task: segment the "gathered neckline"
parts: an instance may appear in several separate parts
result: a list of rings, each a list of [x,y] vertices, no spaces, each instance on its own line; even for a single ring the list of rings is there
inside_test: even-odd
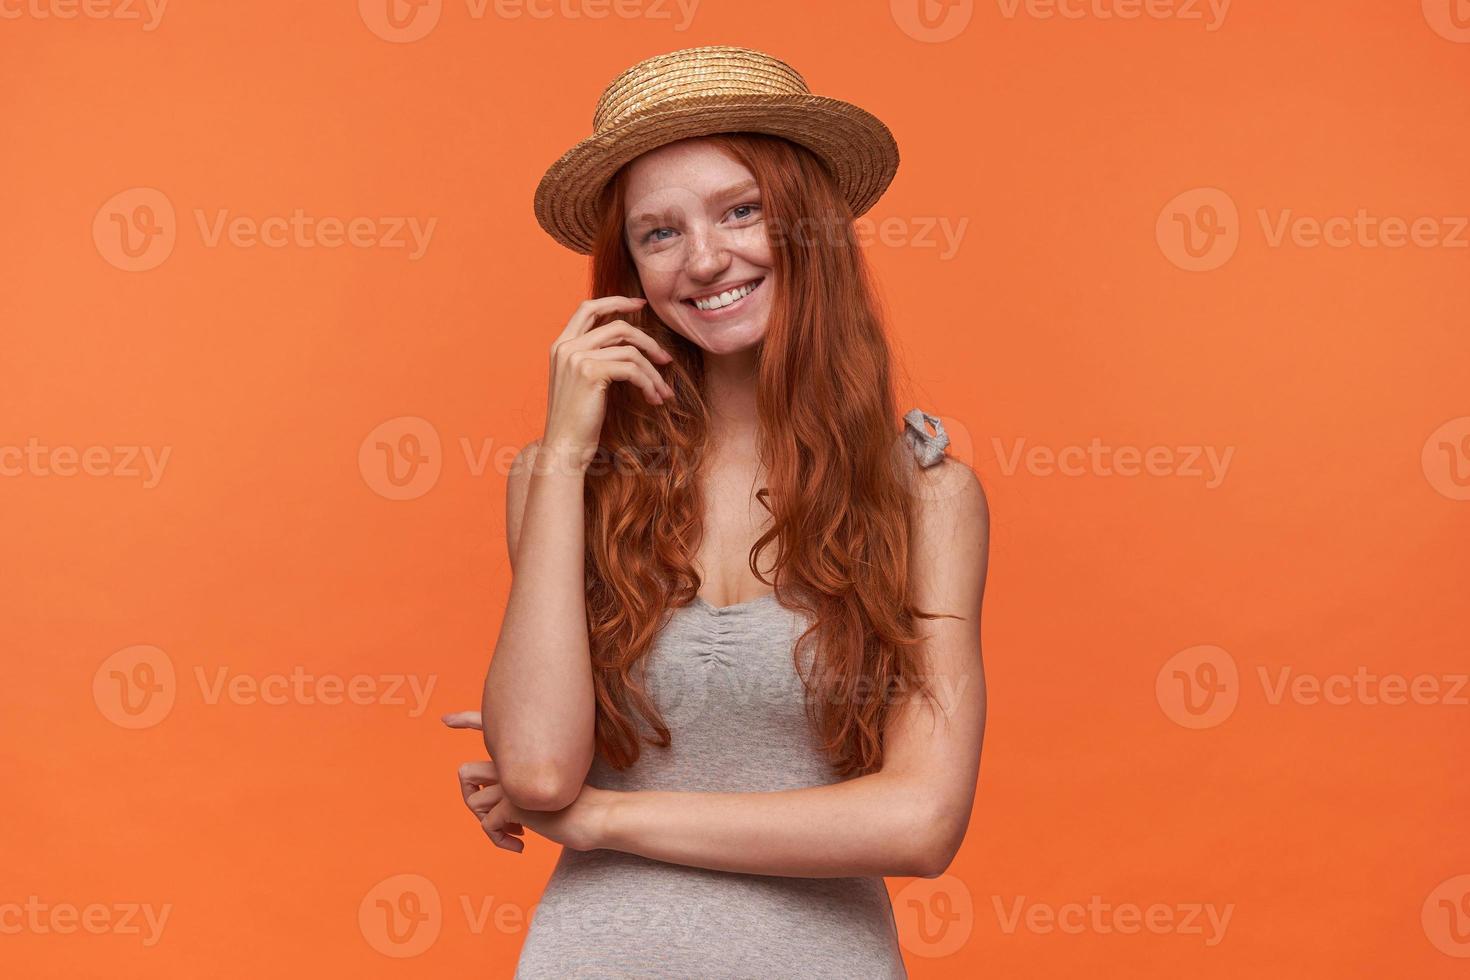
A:
[[[689,605],[702,607],[709,612],[720,613],[733,611],[754,606],[761,603],[775,599],[775,594],[773,590],[755,598],[741,602],[722,606],[716,606],[710,603],[697,593]]]

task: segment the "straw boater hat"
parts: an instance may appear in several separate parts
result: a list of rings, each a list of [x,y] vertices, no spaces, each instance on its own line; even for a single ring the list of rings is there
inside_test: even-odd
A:
[[[871,208],[891,183],[900,160],[896,143],[885,123],[857,106],[831,98],[812,95],[801,75],[784,62],[757,50],[732,46],[707,46],[680,50],[650,58],[625,70],[604,90],[593,115],[593,134],[570,149],[546,171],[535,193],[534,208],[539,223],[554,239],[577,252],[589,255],[601,219],[597,210],[603,188],[620,167],[646,151],[677,140],[717,133],[745,131],[779,135],[809,148],[827,165],[856,218]]]

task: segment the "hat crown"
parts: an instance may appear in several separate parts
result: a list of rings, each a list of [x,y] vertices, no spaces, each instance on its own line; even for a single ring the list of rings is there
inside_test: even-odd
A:
[[[598,133],[631,119],[659,109],[710,96],[798,96],[811,95],[804,78],[789,65],[763,52],[735,46],[704,46],[679,50],[650,58],[627,69],[605,89],[594,110],[593,131]]]

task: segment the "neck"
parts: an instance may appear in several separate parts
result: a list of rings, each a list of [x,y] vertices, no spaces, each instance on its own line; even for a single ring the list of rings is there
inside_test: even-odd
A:
[[[704,354],[704,396],[710,411],[710,438],[714,448],[754,452],[758,423],[756,408],[756,397],[758,373],[758,348],[725,355]]]

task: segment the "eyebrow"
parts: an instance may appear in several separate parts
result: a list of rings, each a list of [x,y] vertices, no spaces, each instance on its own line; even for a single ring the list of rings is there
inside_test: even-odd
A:
[[[711,199],[717,201],[725,200],[738,195],[758,191],[760,185],[753,179],[747,179],[715,191]],[[625,226],[631,228],[636,227],[644,223],[667,220],[673,214],[669,208],[659,212],[646,212],[629,218]]]

